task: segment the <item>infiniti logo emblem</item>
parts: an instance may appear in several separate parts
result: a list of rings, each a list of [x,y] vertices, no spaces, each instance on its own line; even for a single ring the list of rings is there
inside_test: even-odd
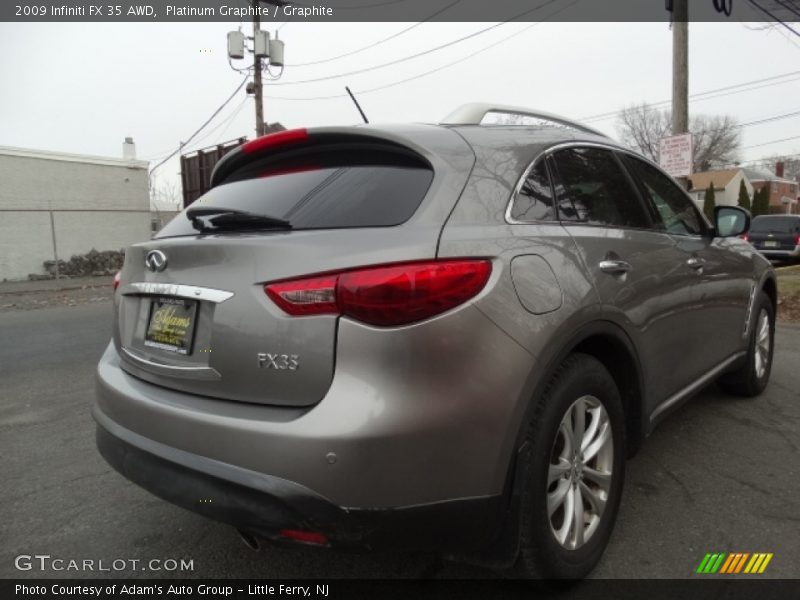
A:
[[[159,272],[164,270],[167,265],[167,257],[161,250],[152,250],[145,256],[145,264],[148,269],[153,272]]]

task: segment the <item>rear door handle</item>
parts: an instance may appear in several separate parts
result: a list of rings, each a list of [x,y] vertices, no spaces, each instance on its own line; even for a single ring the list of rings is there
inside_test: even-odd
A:
[[[704,259],[697,257],[690,257],[686,262],[687,266],[693,269],[698,270],[703,268],[706,262]]]
[[[629,272],[631,269],[631,265],[625,261],[619,260],[604,260],[599,263],[600,270],[606,273],[613,274],[623,274]]]

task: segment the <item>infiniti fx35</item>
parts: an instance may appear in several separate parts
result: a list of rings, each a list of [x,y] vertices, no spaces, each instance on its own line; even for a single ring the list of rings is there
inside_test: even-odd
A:
[[[579,123],[533,111],[475,104],[462,107],[442,124],[314,128],[283,131],[247,142],[216,164],[210,190],[148,241],[128,247],[123,268],[115,283],[113,337],[98,366],[95,415],[99,452],[121,474],[165,500],[236,527],[251,545],[266,541],[344,548],[415,547],[496,566],[519,576],[585,577],[610,539],[621,496],[626,461],[664,416],[713,380],[734,395],[757,396],[768,384],[773,351],[777,280],[769,263],[744,238],[750,214],[735,207],[718,207],[715,222],[709,223],[685,192],[655,164]],[[536,117],[534,126],[480,125],[487,112],[511,112]]]

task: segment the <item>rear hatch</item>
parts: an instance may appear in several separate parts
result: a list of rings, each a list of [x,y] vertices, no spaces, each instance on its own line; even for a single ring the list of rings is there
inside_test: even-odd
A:
[[[756,217],[752,222],[751,227],[747,235],[750,242],[756,249],[763,250],[793,251],[800,243],[800,216],[780,215],[765,215]]]
[[[126,372],[158,385],[195,394],[234,401],[289,406],[309,406],[321,401],[330,385],[335,365],[337,315],[323,314],[298,317],[287,314],[266,293],[265,284],[315,274],[342,271],[367,266],[435,258],[440,230],[465,184],[475,158],[467,144],[451,130],[430,126],[408,126],[394,129],[346,128],[290,131],[261,138],[226,156],[216,167],[210,191],[167,225],[153,240],[128,248],[115,303],[114,340]]]

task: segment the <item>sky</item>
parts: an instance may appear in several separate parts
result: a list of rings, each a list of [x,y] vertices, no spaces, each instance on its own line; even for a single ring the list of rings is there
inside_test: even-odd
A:
[[[663,23],[505,23],[422,23],[288,23],[280,28],[287,64],[280,78],[266,85],[264,115],[269,122],[279,121],[288,128],[356,124],[361,120],[350,98],[312,99],[345,94],[344,85],[351,86],[371,122],[437,122],[465,101],[485,101],[537,108],[579,120],[618,110],[633,103],[666,101],[671,97],[671,30]],[[228,64],[225,34],[239,23],[0,23],[0,145],[121,158],[123,138],[133,137],[139,159],[151,160],[151,168],[176,149],[230,96],[243,77]],[[742,123],[800,111],[800,39],[781,29],[727,22],[690,24],[690,95],[786,74],[761,84],[761,88],[690,102],[690,114],[730,114]],[[800,115],[742,129],[741,161],[748,162],[770,155],[800,153]],[[183,151],[189,151],[244,136],[254,137],[254,101],[242,90]],[[159,185],[179,185],[179,162],[176,156],[154,172]],[[586,122],[616,138],[615,117]],[[488,31],[423,56],[409,57],[484,29]],[[389,41],[343,58],[328,60],[360,49],[407,29]],[[352,72],[405,58],[401,63],[361,73]],[[413,80],[372,92],[367,91],[409,79]],[[234,61],[233,67],[244,67],[248,61]],[[249,34],[251,25],[245,21],[242,29]],[[323,81],[297,83],[334,76]]]

